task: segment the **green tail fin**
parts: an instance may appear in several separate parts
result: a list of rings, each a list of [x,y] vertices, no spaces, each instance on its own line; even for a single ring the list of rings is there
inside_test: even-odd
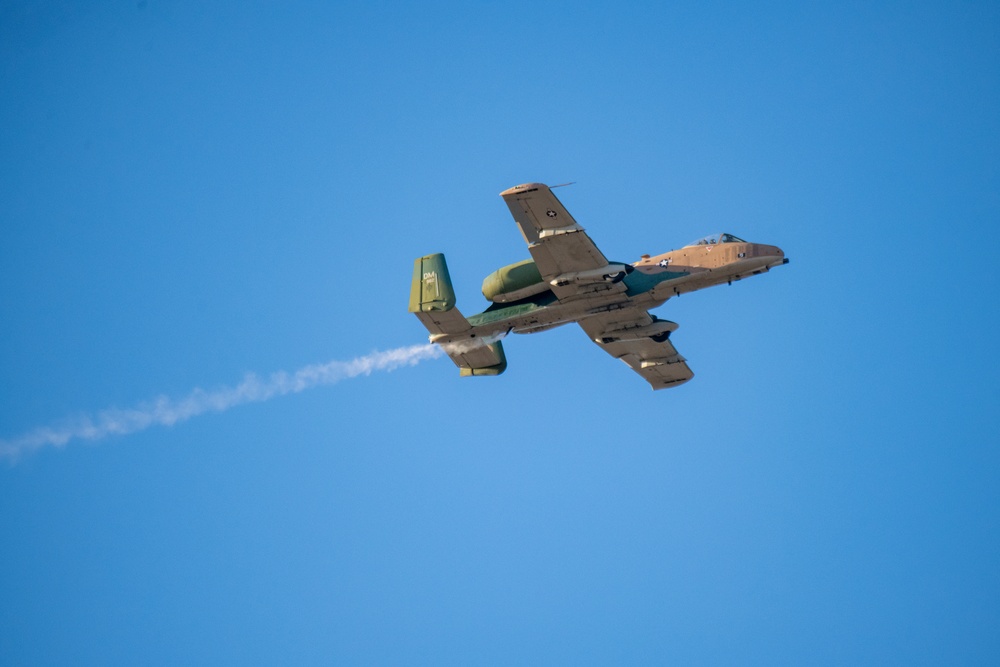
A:
[[[456,300],[447,266],[443,254],[433,254],[415,259],[408,311],[414,313],[431,334],[431,339],[442,343],[447,354],[459,368],[461,376],[497,375],[502,374],[508,365],[500,341],[489,343],[482,342],[473,327],[455,306]]]
[[[443,254],[438,253],[415,259],[409,306],[409,312],[415,313],[435,311],[448,311],[454,308],[456,302],[455,295],[446,263]]]
[[[464,355],[449,354],[459,367],[461,377],[476,376],[494,376],[502,374],[507,369],[507,362],[501,341],[496,341]]]

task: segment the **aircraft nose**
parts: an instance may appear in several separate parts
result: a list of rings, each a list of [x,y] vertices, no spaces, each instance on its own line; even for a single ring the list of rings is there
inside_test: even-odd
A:
[[[761,244],[756,244],[754,256],[763,257],[784,257],[784,254],[782,250],[776,246]]]
[[[766,268],[770,268],[784,264],[787,264],[789,260],[785,256],[783,251],[777,246],[762,244],[755,244],[752,257],[767,259]]]
[[[754,243],[751,256],[759,261],[763,260],[765,269],[770,269],[783,264],[788,264],[788,259],[785,255],[785,251],[775,245],[766,245],[762,243]]]

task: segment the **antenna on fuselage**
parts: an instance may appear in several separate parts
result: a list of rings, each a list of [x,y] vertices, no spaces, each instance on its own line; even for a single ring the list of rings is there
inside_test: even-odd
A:
[[[577,182],[569,182],[557,185],[549,186],[550,189],[561,187],[563,187],[575,184]]]

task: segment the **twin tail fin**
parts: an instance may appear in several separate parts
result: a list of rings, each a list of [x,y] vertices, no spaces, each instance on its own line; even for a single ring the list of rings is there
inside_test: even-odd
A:
[[[415,259],[408,311],[414,313],[429,331],[431,341],[441,344],[447,354],[459,368],[461,376],[496,375],[503,373],[507,364],[501,341],[487,342],[478,337],[473,327],[455,306],[455,294],[443,253],[438,253]]]

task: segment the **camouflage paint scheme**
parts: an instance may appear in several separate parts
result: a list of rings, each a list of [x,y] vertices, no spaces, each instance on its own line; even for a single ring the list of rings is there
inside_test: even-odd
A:
[[[483,312],[466,318],[455,308],[455,296],[443,254],[426,255],[415,260],[409,308],[429,330],[431,342],[441,344],[464,376],[501,374],[507,364],[500,338],[510,333],[534,333],[575,321],[597,345],[644,377],[654,389],[676,386],[692,378],[693,373],[668,338],[678,325],[648,313],[674,296],[760,274],[788,262],[780,247],[750,243],[729,234],[717,234],[681,248],[655,256],[644,255],[634,264],[607,260],[546,185],[531,182],[501,192],[524,237],[533,258],[498,269],[484,280],[483,293],[493,304]]]

